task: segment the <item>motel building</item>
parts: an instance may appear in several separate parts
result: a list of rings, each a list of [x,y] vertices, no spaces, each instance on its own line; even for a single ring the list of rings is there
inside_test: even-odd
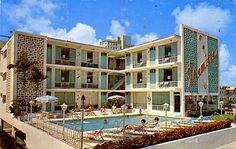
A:
[[[187,110],[199,110],[198,102],[202,100],[204,104],[203,109],[217,108],[219,97],[219,70],[218,41],[217,37],[187,26],[181,25],[179,31],[179,35],[174,35],[119,50],[114,50],[92,45],[57,39],[45,36],[15,31],[13,34],[1,49],[0,60],[0,110],[0,118],[12,125],[16,122],[7,117],[12,100],[24,98],[30,100],[35,99],[35,92],[32,85],[27,82],[23,83],[20,74],[15,73],[14,69],[7,69],[8,64],[15,64],[19,55],[23,52],[27,52],[29,60],[38,61],[37,66],[47,75],[47,79],[39,84],[37,96],[48,95],[52,95],[59,98],[58,102],[54,104],[48,104],[46,110],[61,110],[60,104],[66,103],[71,108],[81,108],[81,95],[85,95],[85,105],[93,105],[95,109],[100,109],[104,104],[109,96],[116,95],[120,95],[125,97],[126,103],[130,104],[136,110],[142,109],[145,113],[164,115],[163,104],[169,103],[168,115],[173,116],[184,116]],[[22,131],[26,131],[24,127]]]

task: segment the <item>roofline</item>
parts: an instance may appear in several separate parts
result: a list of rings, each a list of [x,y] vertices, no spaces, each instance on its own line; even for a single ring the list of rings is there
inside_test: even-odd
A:
[[[173,34],[173,35],[161,38],[150,41],[136,45],[135,45],[131,47],[126,48],[118,51],[121,52],[125,52],[133,49],[138,47],[145,46],[149,44],[151,44],[165,40],[167,40],[173,38],[180,38],[180,36],[175,34]]]

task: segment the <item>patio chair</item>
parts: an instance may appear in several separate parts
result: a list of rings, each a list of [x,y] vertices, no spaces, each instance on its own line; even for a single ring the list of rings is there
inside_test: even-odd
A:
[[[195,122],[191,119],[179,119],[181,120],[171,121],[172,126],[173,124],[179,126],[177,127],[182,127],[189,126],[195,124],[192,122]]]

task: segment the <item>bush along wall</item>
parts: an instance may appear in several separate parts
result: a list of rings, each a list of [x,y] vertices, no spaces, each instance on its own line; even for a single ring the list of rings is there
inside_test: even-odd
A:
[[[213,131],[230,127],[231,125],[231,121],[227,119],[227,120],[222,121],[218,121],[206,123],[199,124],[187,127],[173,129],[161,132],[157,132],[151,135],[145,135],[124,141],[120,140],[121,141],[108,141],[101,144],[95,146],[94,149],[122,149],[120,148],[127,149],[135,149],[149,146],[161,143],[179,139],[188,137]]]
[[[215,111],[216,112],[220,114],[221,110],[220,112],[220,109],[217,109],[213,110],[203,110],[202,112],[203,116],[209,116],[214,115]],[[185,114],[187,114],[187,117],[199,117],[200,115],[200,111],[189,111]],[[225,112],[223,109],[222,113],[224,114]]]

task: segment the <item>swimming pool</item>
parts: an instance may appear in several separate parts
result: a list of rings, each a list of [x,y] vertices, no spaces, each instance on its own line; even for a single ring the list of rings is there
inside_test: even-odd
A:
[[[108,117],[104,118],[88,119],[84,120],[84,131],[90,131],[102,129],[115,128],[124,126],[123,125],[123,118],[122,116],[118,116],[116,117]],[[149,122],[153,121],[156,116],[144,115],[135,115],[133,116],[126,116],[125,121],[125,125],[141,125],[141,120],[144,119],[147,121],[145,122]],[[66,121],[65,122],[65,126],[69,128],[78,130],[81,129],[81,120],[68,120]],[[167,121],[173,121],[179,119],[177,118],[167,118]],[[166,121],[165,120],[165,117],[159,117],[159,121],[162,122]],[[56,121],[52,123],[56,123],[60,125],[63,125],[63,121]],[[104,120],[106,119],[107,120],[107,124],[104,124]]]

